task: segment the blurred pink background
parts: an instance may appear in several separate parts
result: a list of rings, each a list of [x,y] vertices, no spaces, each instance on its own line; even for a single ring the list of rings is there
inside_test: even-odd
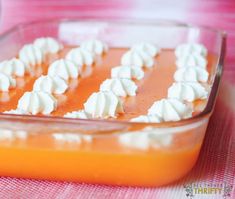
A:
[[[235,59],[231,56],[235,49],[235,0],[156,0],[147,0],[149,1],[141,0],[1,0],[1,23],[0,30],[3,31],[15,25],[16,24],[34,20],[38,20],[50,18],[75,17],[84,16],[91,16],[107,18],[139,18],[152,19],[156,18],[169,19],[185,22],[192,23],[199,25],[204,25],[213,27],[227,31],[228,35],[228,45],[227,49],[229,57],[228,61],[232,61],[235,62]],[[226,69],[232,67],[231,62],[227,62]]]
[[[166,199],[171,198],[187,198],[183,186],[186,183],[194,182],[199,183],[219,183],[226,182],[232,184],[234,188],[229,198],[235,198],[235,156],[235,109],[234,107],[235,95],[235,0],[148,0],[76,0],[1,0],[1,19],[0,30],[3,31],[19,23],[35,20],[50,18],[89,16],[95,16],[107,18],[139,18],[152,19],[156,18],[169,19],[214,27],[226,31],[228,35],[227,48],[227,54],[225,68],[219,96],[217,102],[214,113],[210,122],[201,154],[197,164],[189,175],[179,182],[169,186],[155,189],[146,189],[122,187],[115,187],[92,185],[88,185],[64,182],[51,182],[31,180],[26,180],[6,178],[0,178],[0,198],[67,198],[153,198],[162,198]],[[212,198],[222,198],[221,194]]]

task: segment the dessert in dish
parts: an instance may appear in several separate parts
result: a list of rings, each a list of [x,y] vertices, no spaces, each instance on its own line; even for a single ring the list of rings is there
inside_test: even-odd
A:
[[[76,181],[80,182],[135,186],[157,186],[166,184],[180,178],[188,172],[196,162],[207,125],[208,117],[201,117],[211,97],[211,88],[215,74],[219,53],[211,50],[211,46],[205,43],[209,50],[197,40],[193,43],[187,43],[184,39],[168,45],[164,44],[154,35],[154,39],[133,34],[125,34],[130,40],[129,44],[123,37],[121,42],[113,39],[112,28],[108,28],[108,33],[102,31],[96,37],[88,34],[98,33],[92,30],[85,36],[79,33],[74,34],[80,38],[71,36],[71,43],[61,37],[61,28],[56,38],[34,36],[12,55],[0,60],[7,63],[0,67],[0,72],[8,76],[8,85],[6,91],[0,91],[0,110],[2,119],[0,126],[0,176],[10,176],[28,178]],[[120,25],[111,25],[119,31],[114,35],[120,35]],[[163,33],[163,29],[171,33],[171,29],[161,27],[158,31]],[[164,34],[168,43],[169,36]],[[50,32],[54,26],[48,26]],[[134,27],[134,23],[127,26]],[[80,31],[83,27],[75,29]],[[148,29],[147,25],[143,30]]]
[[[172,121],[177,121],[189,118],[201,112],[205,106],[210,88],[208,82],[210,67],[213,62],[213,56],[207,55],[207,49],[201,44],[193,43],[183,44],[179,45],[174,52],[173,50],[161,49],[154,44],[143,42],[137,43],[129,48],[114,48],[110,47],[104,42],[98,39],[86,40],[82,42],[80,46],[69,47],[65,45],[53,38],[47,37],[43,38],[37,38],[33,43],[24,45],[17,56],[11,60],[4,61],[0,64],[2,84],[2,91],[7,91],[11,98],[7,101],[1,104],[1,111],[7,113],[11,110],[16,110],[15,113],[25,113],[34,115],[41,114],[41,115],[67,117],[77,118],[104,119],[146,122],[155,121],[159,122]],[[15,77],[23,79],[27,79],[28,83],[21,87],[19,91],[14,79]],[[37,73],[34,71],[42,71]]]

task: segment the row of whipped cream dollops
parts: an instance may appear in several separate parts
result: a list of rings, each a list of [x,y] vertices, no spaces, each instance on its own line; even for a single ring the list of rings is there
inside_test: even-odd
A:
[[[107,45],[102,42],[98,40],[87,40],[82,42],[80,46],[72,49],[67,53],[64,59],[59,59],[50,64],[47,75],[43,75],[38,78],[34,83],[33,87],[33,91],[27,92],[20,98],[18,102],[17,109],[6,111],[3,113],[14,114],[34,114],[32,115],[41,114],[48,115],[52,112],[56,110],[57,106],[57,98],[53,95],[59,95],[64,93],[69,87],[68,80],[78,78],[81,74],[83,67],[94,64],[96,57],[108,51]],[[48,37],[46,38],[39,38],[34,41],[33,44],[26,44],[19,52],[19,59],[14,58],[13,60],[5,61],[10,63],[11,67],[16,71],[19,70],[19,64],[15,64],[16,60],[25,65],[28,70],[33,69],[34,66],[39,66],[44,63],[47,54],[52,54],[57,53],[63,49],[63,45],[59,42],[53,38]],[[9,63],[4,65],[4,61],[2,68],[7,71],[6,67],[9,67]]]
[[[15,78],[18,77],[24,77],[26,73],[30,73],[32,65],[33,66],[39,64],[41,64],[43,59],[43,52],[45,53],[49,49],[45,49],[42,53],[42,45],[46,46],[46,42],[50,43],[55,40],[47,39],[45,39],[44,43],[42,43],[42,39],[36,39],[33,44],[26,45],[20,50],[18,59],[15,57],[9,60],[2,61],[0,64],[0,91],[7,92],[11,89],[16,88],[16,82]],[[54,43],[53,44],[53,51],[54,49]]]
[[[135,82],[143,78],[144,76],[144,69],[152,68],[155,64],[154,61],[154,57],[158,55],[161,50],[157,47],[149,43],[143,43],[143,42],[132,46],[121,58],[121,65],[111,68],[111,78],[107,79],[101,84],[98,92],[93,92],[84,104],[84,110],[80,110],[71,112],[66,114],[65,117],[72,118],[79,118],[83,119],[96,118],[116,118],[120,114],[124,113],[123,102],[125,102],[125,98],[129,96],[136,96],[137,90],[138,88]]]
[[[138,117],[130,120],[136,122],[144,122],[149,123],[153,122],[158,123],[165,121],[177,121],[191,117],[193,110],[190,103],[196,100],[201,99],[206,99],[208,96],[208,79],[209,75],[207,71],[207,49],[203,45],[194,43],[195,44],[189,44],[187,43],[179,45],[175,50],[176,60],[176,66],[177,68],[174,74],[174,78],[175,82],[170,86],[168,90],[168,94],[167,98],[154,102],[152,106],[149,109],[147,115],[142,115]],[[140,150],[147,150],[150,148],[159,148],[166,147],[170,146],[173,141],[173,134],[167,132],[172,132],[173,129],[158,129],[151,127],[146,127],[140,131],[132,132],[128,132],[121,135],[118,139],[121,144],[127,147],[134,148]],[[180,128],[175,128],[174,132],[180,132],[183,130]]]
[[[175,121],[186,118],[191,116],[192,110],[182,101],[191,101],[202,98],[206,98],[208,93],[204,87],[198,82],[207,82],[208,76],[206,69],[207,61],[205,57],[207,55],[207,51],[205,47],[199,44],[184,44],[177,47],[175,52],[177,59],[176,64],[178,68],[174,76],[175,81],[168,91],[168,99],[163,99],[154,103],[152,107],[149,109],[148,114],[132,119],[132,121],[141,122],[150,122]],[[145,43],[140,43],[135,45],[121,57],[121,66],[114,67],[111,71],[111,79],[106,80],[101,84],[99,92],[92,94],[84,105],[84,110],[67,113],[65,117],[81,118],[85,119],[90,118],[103,118],[114,117],[123,112],[122,100],[119,97],[135,96],[137,87],[133,79],[142,79],[144,76],[143,68],[153,67],[154,63],[154,58],[159,52],[159,48],[151,44]],[[49,114],[56,109],[57,105],[56,98],[51,94],[63,94],[68,88],[67,80],[71,78],[77,78],[80,74],[83,66],[92,65],[95,60],[95,55],[101,55],[108,50],[107,45],[98,40],[90,40],[82,43],[81,47],[70,50],[64,59],[56,60],[49,67],[47,76],[42,76],[36,80],[32,92],[26,92],[19,101],[17,110],[8,111],[5,113],[34,114]],[[43,57],[48,53],[56,53],[63,47],[59,42],[52,38],[39,38],[32,44],[25,45],[20,51],[18,61],[16,58],[7,62],[21,62],[29,68],[29,66],[37,65],[43,63]],[[10,64],[18,70],[17,64]]]
[[[16,86],[14,77],[24,77],[24,76],[32,71],[34,66],[37,65],[41,65],[43,62],[47,53],[57,53],[63,46],[53,38],[38,38],[31,44],[24,45],[20,50],[18,56],[18,58],[15,57],[11,59],[3,61],[0,64],[0,74],[1,76],[0,81],[1,79],[0,91],[8,91],[12,88]],[[6,83],[6,78],[7,76],[9,80],[10,79],[14,81],[7,81],[9,82],[13,82],[15,83]]]
[[[207,66],[207,50],[202,44],[182,44],[175,49],[177,70],[174,75],[174,79],[175,81],[169,89],[167,98],[154,102],[152,106],[149,109],[147,115],[142,115],[136,118],[131,119],[132,122],[136,122],[157,123],[167,121],[177,121],[188,118],[192,116],[193,110],[190,103],[199,99],[206,99],[208,96],[208,91],[205,87],[207,83],[209,75],[206,68]],[[116,117],[118,113],[123,113],[122,102],[118,99],[128,96],[135,96],[137,89],[135,82],[136,81],[144,77],[144,73],[143,68],[152,67],[154,64],[153,57],[159,53],[159,49],[153,45],[144,43],[146,44],[138,44],[122,56],[121,61],[123,65],[112,68],[111,73],[111,78],[104,81],[100,86],[100,91],[92,94],[84,105],[84,110],[76,111],[66,114],[65,117],[89,119],[87,118],[99,118]],[[168,147],[172,142],[173,136],[170,134],[166,134],[154,128],[148,128],[148,127],[140,131],[124,133],[118,136],[118,140],[123,146],[134,148],[141,150],[147,150],[151,148]],[[152,58],[147,60],[141,59],[146,57],[144,52],[147,52]],[[66,136],[67,135],[58,135],[67,141],[72,142]],[[140,52],[132,52],[137,47]],[[92,137],[90,137],[89,142],[92,142]],[[145,65],[150,62],[152,64]]]
[[[175,82],[170,86],[168,90],[168,94],[167,98],[162,99],[153,103],[153,105],[149,109],[147,115],[142,115],[136,118],[134,118],[130,121],[139,122],[154,122],[158,123],[164,121],[177,121],[191,117],[192,117],[193,109],[190,103],[196,100],[202,99],[206,99],[208,96],[208,87],[207,85],[209,74],[207,70],[207,49],[202,44],[194,43],[186,43],[180,45],[175,49],[176,63],[176,67],[177,69],[174,74],[174,78]]]

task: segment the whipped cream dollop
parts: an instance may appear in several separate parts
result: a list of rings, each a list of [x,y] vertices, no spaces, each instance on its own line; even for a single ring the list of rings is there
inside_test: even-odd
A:
[[[0,91],[6,92],[10,90],[9,89],[15,88],[16,86],[16,80],[11,77],[11,76],[4,73],[0,72]]]
[[[64,59],[60,59],[55,61],[49,66],[48,73],[48,75],[53,76],[58,76],[66,80],[68,80],[70,78],[76,78],[80,75],[81,71],[79,67],[75,65],[72,61]]]
[[[177,69],[175,73],[174,74],[174,80],[178,82],[182,81],[183,82],[207,82],[208,80],[209,74],[205,69],[198,67],[185,67]]]
[[[27,115],[31,114],[26,111],[19,109],[11,109],[13,110],[5,111],[2,113],[9,114],[15,114],[23,115]]]
[[[154,58],[150,55],[147,53],[143,51],[135,50],[129,50],[122,56],[121,61],[121,65],[127,66],[144,67],[150,68],[154,66]]]
[[[56,141],[66,143],[75,143],[80,144],[82,141],[81,136],[77,134],[71,133],[53,133],[52,136]]]
[[[2,140],[6,141],[5,140],[9,141],[22,140],[26,140],[28,136],[28,133],[26,131],[20,130],[16,130],[6,129],[0,128],[0,138],[1,142]]]
[[[208,92],[200,83],[196,82],[175,82],[177,83],[173,83],[171,87],[168,90],[168,98],[174,98],[191,102],[198,99],[206,99],[208,95]]]
[[[116,95],[121,97],[134,96],[136,95],[137,87],[137,86],[134,81],[130,80],[132,79],[117,78],[113,78],[111,79],[106,79],[100,86],[100,91],[111,91]]]
[[[34,91],[30,92],[25,92],[23,96],[19,99],[17,108],[26,112],[28,112],[34,115],[41,113],[42,114],[47,115],[54,111],[56,109],[57,105],[57,100],[50,94],[46,92],[38,91]]]
[[[207,52],[208,53],[206,48],[203,44],[195,43],[183,43],[185,44],[181,44],[176,47],[175,52],[176,57],[179,58],[182,56],[188,55],[191,54],[198,54],[204,56],[204,57],[207,56]]]
[[[121,134],[118,138],[120,144],[125,146],[126,147],[135,148],[141,150],[145,150],[149,149],[151,145],[150,142],[151,142],[150,138],[148,134],[143,132],[144,133],[138,132],[134,132],[130,133],[126,133],[122,135]]]
[[[206,69],[207,65],[207,59],[201,55],[199,54],[187,54],[185,55],[177,58],[179,59],[176,60],[176,64],[178,68],[183,67],[201,67]]]
[[[150,107],[148,111],[148,115],[156,115],[163,119],[163,121],[179,121],[179,120],[188,118],[192,116],[192,108],[191,108],[179,100],[177,99],[173,99],[162,99],[158,101],[154,102],[154,104]]]
[[[67,59],[73,62],[78,66],[85,66],[83,65],[91,66],[95,61],[95,59],[93,53],[83,48],[77,47],[79,48],[74,48],[69,51],[66,56],[66,60]]]
[[[43,53],[39,47],[35,46],[32,44],[26,44],[28,45],[24,45],[19,52],[19,59],[24,62],[24,63],[26,66],[30,66],[41,65],[44,59],[44,57]]]
[[[55,140],[56,141],[60,143],[64,143],[64,144],[66,143],[73,144],[71,143],[76,144],[81,144],[83,142],[88,142],[88,143],[92,142],[93,138],[93,136],[91,135],[82,135],[74,133],[69,133],[65,132],[67,133],[53,133],[52,136]]]
[[[152,128],[146,128],[140,131],[129,132],[120,134],[118,138],[120,144],[124,146],[141,150],[147,150],[151,148],[158,148],[167,147],[171,145],[173,139],[171,134],[167,134],[166,132],[162,133],[162,131],[158,129]]]
[[[162,119],[157,115],[141,115],[135,118],[133,118],[129,121],[133,122],[137,122],[152,123],[158,123],[162,122]]]
[[[151,56],[152,57],[156,56],[160,51],[160,49],[156,46],[153,44],[145,42],[141,42],[141,43],[136,44],[131,47],[131,50],[143,52],[145,52]]]
[[[90,39],[92,40],[88,40],[81,43],[81,48],[84,49],[85,49],[92,53],[96,55],[101,55],[107,52],[108,51],[108,47],[107,44],[99,40],[95,39]]]
[[[42,91],[47,92],[51,94],[62,94],[68,89],[68,85],[66,81],[62,78],[58,76],[51,76],[49,75],[45,76],[43,75],[37,79],[34,84],[33,89],[35,91]]]
[[[72,118],[83,119],[87,119],[91,118],[91,116],[83,110],[78,110],[80,111],[75,111],[66,113],[64,116],[66,118]]]
[[[144,76],[144,72],[141,68],[137,67],[125,66],[118,66],[111,69],[111,77],[114,78],[122,78],[135,79],[139,80],[143,78]]]
[[[107,118],[111,117],[116,118],[119,113],[123,113],[123,107],[122,102],[119,97],[114,94],[113,92],[107,91],[101,91],[97,92],[94,92],[88,99],[84,105],[84,111],[91,115],[92,118]]]
[[[43,37],[35,39],[33,44],[37,47],[41,49],[41,50],[44,54],[49,53],[56,53],[63,48],[63,45],[55,39],[51,37]]]
[[[26,74],[25,73],[29,72],[29,69],[20,59],[14,58],[10,60],[6,60],[0,63],[0,72],[4,73],[11,76],[13,75],[17,76],[22,77]]]

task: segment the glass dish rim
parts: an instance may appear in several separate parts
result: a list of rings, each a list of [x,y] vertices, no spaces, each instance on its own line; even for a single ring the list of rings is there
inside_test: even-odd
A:
[[[91,22],[102,22],[117,23],[126,24],[135,23],[139,25],[153,25],[174,27],[195,28],[199,28],[199,29],[213,32],[217,34],[221,37],[221,46],[218,57],[219,55],[218,65],[216,66],[216,70],[214,80],[211,89],[207,104],[204,110],[196,116],[178,121],[175,121],[156,123],[132,122],[128,121],[122,121],[102,119],[81,119],[67,118],[55,116],[45,116],[28,115],[12,114],[8,114],[0,113],[0,120],[6,120],[11,121],[18,120],[30,122],[41,122],[54,123],[77,124],[102,123],[112,124],[127,125],[137,124],[143,127],[148,126],[152,126],[161,128],[166,127],[180,126],[188,124],[199,121],[200,119],[204,118],[212,113],[217,95],[222,74],[224,61],[226,52],[226,32],[219,29],[216,29],[211,27],[194,25],[189,23],[185,23],[179,22],[173,20],[157,19],[137,19],[113,18],[109,19],[101,17],[102,18],[97,17],[81,16],[82,17],[70,18],[58,18],[41,20],[33,21],[25,23],[20,23],[5,31],[0,34],[0,41],[6,37],[10,34],[24,28],[42,23],[57,23],[57,24],[65,22],[69,23],[70,22],[82,21]]]

